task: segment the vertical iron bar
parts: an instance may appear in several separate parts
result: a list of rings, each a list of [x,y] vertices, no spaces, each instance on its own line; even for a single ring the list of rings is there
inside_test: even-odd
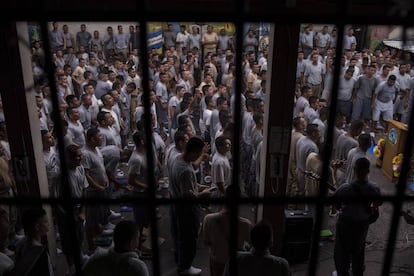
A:
[[[148,23],[144,17],[146,8],[146,0],[141,5],[141,20],[139,21],[140,27],[140,50],[142,69],[143,78],[142,82],[143,86],[143,99],[145,114],[145,132],[147,147],[146,151],[147,155],[148,180],[149,186],[149,195],[152,200],[150,205],[151,227],[151,236],[153,256],[153,275],[160,275],[160,267],[158,241],[158,230],[156,210],[157,207],[155,194],[156,190],[155,186],[157,185],[155,175],[151,172],[154,172],[154,153],[152,145],[153,139],[152,132],[153,132],[150,103],[149,94],[149,75],[148,71],[149,65],[148,59],[147,34]]]
[[[234,109],[232,111],[234,123],[234,130],[232,154],[233,163],[232,174],[232,185],[238,185],[240,188],[240,144],[242,124],[241,115],[241,99],[243,75],[242,70],[242,58],[244,22],[243,17],[238,17],[238,20],[234,21],[236,32],[236,61],[236,73],[234,93],[235,98]],[[238,269],[236,261],[237,252],[238,230],[239,232],[238,226],[239,206],[240,194],[235,192],[238,189],[233,189],[233,194],[226,200],[230,200],[227,203],[230,208],[230,232],[233,233],[230,237],[229,246],[230,251],[229,264],[230,275],[238,275]],[[234,1],[236,4],[236,9],[238,14],[244,14],[244,9],[245,1],[241,0],[239,1]]]
[[[320,184],[319,196],[322,200],[315,201],[316,207],[314,229],[312,235],[312,241],[310,259],[310,263],[308,269],[308,275],[316,275],[316,272],[318,263],[320,231],[323,221],[323,216],[325,201],[327,194],[327,182],[329,178],[329,167],[331,154],[325,154],[323,157],[323,167]],[[337,99],[341,68],[340,67],[341,56],[343,55],[342,51],[343,45],[345,23],[343,19],[340,24],[336,24],[337,30],[337,40],[333,84],[331,95],[330,111],[330,115],[328,119],[327,137],[325,139],[326,142],[325,147],[325,152],[329,153],[332,151],[333,143],[333,134],[336,110],[337,110]],[[338,16],[346,20],[350,1],[351,0],[345,0],[338,4]]]
[[[57,136],[57,142],[60,160],[60,168],[63,193],[58,196],[62,196],[62,203],[64,210],[65,208],[67,222],[70,229],[69,233],[71,242],[72,241],[70,250],[75,263],[76,271],[77,275],[81,275],[81,264],[80,255],[81,251],[76,233],[77,233],[74,218],[75,218],[74,214],[71,189],[70,190],[69,176],[66,161],[65,149],[63,133],[59,111],[57,84],[54,75],[52,56],[52,51],[50,47],[48,32],[48,21],[41,21],[40,25],[42,38],[45,52],[45,71],[48,76],[49,85],[52,92],[53,119],[54,123],[54,131]],[[58,207],[58,205],[53,207]]]

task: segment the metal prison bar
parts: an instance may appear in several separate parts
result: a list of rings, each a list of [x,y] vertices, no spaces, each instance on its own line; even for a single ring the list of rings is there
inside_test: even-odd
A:
[[[389,241],[387,247],[384,263],[382,271],[382,275],[388,274],[391,268],[393,257],[393,249],[395,245],[396,241],[396,237],[400,220],[401,211],[403,202],[402,198],[405,192],[408,175],[408,173],[411,155],[413,154],[414,136],[414,109],[412,108],[410,116],[408,133],[407,136],[407,141],[404,150],[404,154],[407,158],[404,163],[403,161],[401,175],[397,184],[397,194],[396,196],[398,200],[394,203],[393,213],[391,226],[391,230],[389,236]],[[407,26],[404,26],[403,33],[403,45],[406,45],[407,39]],[[413,102],[410,102],[411,106],[413,105]]]
[[[75,225],[73,219],[73,201],[71,201],[71,192],[69,188],[68,173],[66,166],[66,162],[63,135],[63,131],[59,117],[59,115],[56,111],[53,118],[56,128],[61,162],[63,169],[61,173],[63,181],[64,192],[63,205],[68,214],[68,219],[71,223],[70,226],[73,240],[77,240],[75,233]],[[158,241],[158,229],[156,215],[155,211],[157,206],[155,195],[155,185],[149,185],[151,199],[148,203],[151,207],[151,219],[153,259],[153,275],[160,275]],[[235,129],[240,131],[234,132],[234,140],[233,159],[235,164],[239,164],[239,154],[235,149],[239,149],[239,144],[241,127],[241,95],[236,93],[235,114],[240,114],[239,116],[235,116]],[[231,214],[233,219],[231,221],[231,231],[235,234],[231,236],[231,240],[232,248],[237,248],[237,230],[238,205],[234,202],[231,206]],[[146,114],[150,114],[149,90],[148,81],[148,70],[143,70],[144,106]],[[58,99],[55,79],[51,73],[49,73],[48,78],[51,85],[53,106],[55,111],[59,109]],[[51,59],[52,54],[50,46],[49,39],[45,38],[45,44],[46,60],[47,60],[45,68],[47,72],[53,72],[53,62]],[[76,245],[79,243],[73,243],[77,246],[72,247],[72,253],[74,257],[77,274],[81,275],[80,248]],[[147,35],[146,21],[141,21],[140,25],[145,26],[141,31],[141,48],[143,53],[148,53],[146,41]],[[150,116],[145,116],[145,120],[146,140],[152,143],[152,125]],[[147,151],[147,160],[149,171],[154,171],[153,167],[153,151],[151,146]],[[237,41],[242,41],[243,21],[236,22],[237,37]],[[241,64],[242,54],[242,44],[237,42],[237,56],[238,64]],[[41,21],[41,28],[43,35],[47,37],[48,31],[48,21]],[[232,254],[231,263],[231,269],[235,275],[237,268],[234,263],[236,250],[231,250]],[[233,183],[238,184],[238,176],[239,166],[233,167]],[[148,68],[148,59],[147,55],[143,55],[142,64],[144,68]],[[155,183],[155,175],[150,173],[148,176],[148,183]],[[237,66],[237,71],[236,75],[239,80],[242,75],[241,66]],[[236,82],[236,91],[241,91],[241,82]],[[190,199],[189,204],[195,204]],[[102,203],[98,198],[97,203]],[[232,196],[240,197],[236,194]],[[85,203],[89,203],[88,198]]]
[[[153,233],[154,267],[154,275],[160,275],[159,266],[159,253],[156,238],[158,232],[155,214],[156,205],[173,204],[193,204],[203,202],[218,202],[230,204],[232,212],[231,230],[237,231],[236,222],[239,204],[246,203],[258,203],[269,204],[291,202],[303,202],[316,203],[317,209],[314,233],[308,275],[315,275],[317,267],[318,247],[318,236],[322,221],[322,205],[332,201],[326,197],[326,185],[329,157],[325,156],[319,197],[305,198],[286,198],[282,197],[246,198],[241,199],[234,195],[235,200],[225,199],[213,199],[196,201],[180,199],[156,199],[154,188],[150,190],[151,197],[143,203],[151,205],[151,224]],[[402,205],[402,201],[414,200],[404,194],[409,166],[409,162],[403,162],[401,175],[397,187],[397,194],[393,197],[381,197],[385,201],[391,201],[394,205],[393,216],[382,274],[388,276],[391,266],[393,253]],[[30,201],[34,203],[62,204],[69,213],[73,204],[79,202],[94,204],[105,204],[117,202],[133,202],[133,199],[128,200],[72,199],[69,192],[61,199],[11,199],[10,202],[20,204]],[[237,64],[236,77],[237,75],[236,91],[240,91],[241,85],[241,56],[243,23],[251,18],[242,10],[242,4],[238,4],[238,10],[241,16],[239,20],[235,21],[237,36],[237,50],[236,54]],[[409,159],[412,153],[414,134],[414,111],[412,110],[406,145],[404,155]],[[146,28],[141,28],[141,45],[144,68],[148,64],[146,46]],[[339,17],[332,21],[338,26],[339,37],[343,37],[343,28],[348,19],[346,14],[342,15],[338,12]],[[339,79],[339,67],[335,66],[332,96],[336,99]],[[328,149],[332,149],[333,116],[329,118],[327,143]],[[47,60],[46,71],[51,72],[51,53],[48,43],[48,39],[44,39]],[[52,74],[50,73],[49,79],[53,93],[53,105],[57,110],[57,99],[55,82]],[[241,134],[237,131],[234,138],[233,156],[234,160],[239,160],[239,154],[237,144]],[[62,164],[65,164],[62,132],[58,131],[59,150]],[[77,257],[80,248],[76,248],[73,252],[76,262],[77,272],[80,276],[80,261]],[[67,169],[63,167],[62,172],[65,192],[68,190]],[[148,72],[143,69],[144,91],[148,92]],[[235,256],[235,239],[236,235],[232,235],[231,245],[232,261]],[[151,141],[149,116],[146,119],[147,141]],[[240,95],[236,94],[236,105],[235,114],[240,114]],[[149,103],[148,94],[144,93],[145,112],[149,113]],[[42,21],[41,27],[44,37],[48,32],[47,22]],[[241,130],[240,116],[235,116],[236,129]],[[146,26],[146,22],[150,21],[150,16],[144,16],[140,22],[142,26]],[[341,47],[337,47],[336,64],[339,64],[340,51]],[[336,101],[332,101],[331,114],[335,114],[336,106]],[[55,115],[55,128],[61,129],[60,123]],[[149,168],[153,163],[149,161],[153,158],[149,149],[148,156]],[[238,185],[237,173],[233,174],[233,183]],[[232,274],[237,271],[233,261],[231,267]],[[269,22],[278,22],[287,18],[274,19]],[[150,182],[154,183],[154,176],[150,174]],[[238,173],[239,167],[235,166],[233,170]],[[298,18],[293,18],[292,21],[298,23]],[[324,21],[324,17],[314,21]],[[343,44],[341,38],[337,45]],[[107,19],[104,13],[101,19]],[[404,42],[406,37],[404,31]],[[183,18],[189,18],[183,15]]]
[[[318,255],[318,247],[313,244],[310,264],[309,269],[309,274],[312,275],[316,269],[316,262]],[[323,205],[324,200],[317,200],[316,203],[318,207],[317,217],[315,224],[315,229],[319,229],[321,222],[321,212]],[[328,128],[327,149],[332,148],[332,137],[333,121],[332,121],[334,117],[330,117],[331,122],[327,125],[331,128]],[[335,72],[334,86],[333,91],[333,98],[336,98],[338,82],[338,78],[339,74]],[[326,183],[327,182],[323,181],[321,182],[320,197],[325,197]],[[159,259],[154,257],[154,274],[157,275],[159,274],[159,267],[157,263],[159,263]],[[70,196],[65,196],[64,202],[66,207],[71,205]],[[152,206],[151,210],[154,211],[156,206],[156,201],[150,200],[147,202]],[[337,102],[333,101],[331,108],[333,114],[335,113],[336,107],[336,103]],[[392,254],[392,249],[393,247],[391,242],[387,245],[391,250],[387,250],[387,254]],[[343,26],[339,26],[338,31],[339,29],[339,37],[342,37],[343,33]],[[145,107],[149,109],[149,102],[147,102],[148,98],[148,94],[144,94],[146,95],[145,100]],[[237,104],[235,114],[239,114],[241,110],[237,110],[238,107],[240,109],[240,103]],[[158,248],[156,245],[154,249],[155,256],[158,256]],[[145,69],[143,73],[144,75],[144,79],[148,79],[147,71]],[[151,184],[156,180],[152,179],[154,176],[150,174],[150,178],[149,180]],[[144,91],[148,91],[147,82],[144,82]],[[342,41],[340,39],[338,42],[338,49],[342,49],[341,45]],[[144,68],[146,68],[147,59],[144,57],[143,62]],[[325,156],[328,160],[324,160],[326,165],[329,163],[329,156],[327,155]],[[153,229],[154,237],[157,237],[156,232],[156,225]],[[399,184],[400,190],[404,191],[405,184],[404,186]],[[313,243],[318,242],[317,236],[313,238]],[[146,46],[147,45],[143,44],[143,52],[146,53]],[[147,36],[144,30],[141,35],[145,38]],[[386,267],[387,263],[384,263],[384,272],[387,271]],[[393,203],[397,205],[399,201],[401,206],[401,199]],[[152,158],[152,155],[149,150],[149,158]],[[149,135],[148,140],[152,139],[152,135]],[[152,188],[151,194],[154,195],[154,189]],[[401,178],[400,182],[403,181],[403,185],[406,182]],[[318,231],[315,231],[313,234],[318,235]],[[241,53],[241,49],[238,49],[237,53]],[[62,171],[63,177],[66,172],[66,171]],[[393,228],[396,225],[393,219]],[[238,156],[238,152],[236,150],[235,156]],[[260,200],[254,202],[261,203],[262,201]],[[402,199],[404,198],[404,194],[402,192]],[[235,231],[238,228],[233,226]],[[241,43],[236,46],[241,47]],[[156,214],[151,214],[153,218]],[[236,215],[231,217],[236,219]],[[239,26],[238,30],[243,29]],[[337,58],[340,58],[340,55],[337,55]],[[237,137],[234,142],[238,141]],[[233,169],[237,170],[238,166]],[[335,67],[337,71],[339,67]],[[235,120],[240,117],[238,115]],[[239,135],[238,131],[235,135]],[[150,160],[149,164],[153,164]],[[69,198],[69,201],[65,200],[67,198]],[[231,210],[239,210],[235,208]],[[398,208],[394,208],[394,210],[398,210]],[[150,123],[147,119],[147,124]],[[147,129],[147,133],[150,134],[150,133]],[[408,145],[407,149],[411,148]],[[144,22],[140,24],[145,25]],[[322,178],[327,177],[323,175]],[[233,148],[237,150],[237,147]],[[327,169],[327,166],[323,167]],[[99,199],[97,203],[100,203]],[[251,202],[248,199],[247,202]],[[397,217],[397,223],[398,221],[398,215]],[[238,237],[235,234],[234,237]],[[391,264],[389,261],[389,267]],[[236,172],[234,175],[237,176]],[[241,70],[240,67],[237,68]],[[240,101],[240,97],[238,95],[239,99]],[[53,80],[50,82],[53,83]],[[240,82],[237,84],[240,85]],[[144,39],[141,41],[145,41]],[[209,202],[212,200],[208,200]],[[390,258],[386,258],[389,260]],[[47,24],[46,29],[47,31]],[[41,25],[44,26],[44,24]],[[240,122],[237,123],[240,124]],[[147,126],[148,130],[148,124]],[[326,173],[326,171],[323,172]],[[404,175],[404,173],[401,174]],[[238,181],[237,180],[232,181]],[[85,201],[88,202],[88,200]],[[395,240],[395,234],[394,236]],[[59,135],[58,138],[59,140]],[[407,164],[409,163],[404,163]],[[234,202],[236,201],[231,201]],[[236,247],[231,247],[234,248]],[[231,251],[234,252],[236,251]]]
[[[71,239],[75,241],[70,248],[75,265],[77,273],[81,273],[81,248],[77,246],[78,244],[78,238],[76,235],[76,228],[74,218],[74,206],[71,201],[72,195],[70,187],[68,170],[66,163],[66,155],[64,147],[63,127],[60,120],[60,115],[58,111],[59,109],[58,95],[56,79],[53,75],[54,70],[53,69],[52,53],[48,33],[48,21],[41,21],[40,23],[42,35],[44,41],[45,49],[45,56],[46,60],[45,65],[45,70],[48,74],[48,81],[49,81],[52,93],[52,98],[53,110],[56,110],[53,113],[54,128],[56,128],[56,133],[58,141],[58,148],[60,157],[61,171],[61,177],[64,195],[63,193],[62,204],[66,212],[66,219],[69,223]]]
[[[397,185],[397,194],[396,196],[399,200],[393,202],[394,206],[391,228],[389,235],[389,239],[382,269],[382,275],[388,275],[390,271],[392,263],[395,243],[397,234],[404,194],[406,186],[409,165],[409,161],[403,162],[402,172]],[[317,261],[319,249],[319,234],[322,224],[322,216],[324,200],[320,200],[316,202],[316,217],[314,227],[311,250],[310,260],[308,270],[308,275],[314,275],[317,268]],[[334,74],[332,91],[331,92],[331,98],[336,100],[338,93],[340,69],[339,65],[341,58],[343,41],[345,25],[342,21],[337,25],[338,35],[339,39],[337,41],[335,60]],[[323,169],[320,183],[319,194],[319,198],[324,199],[327,197],[330,155],[326,153],[323,159]],[[327,139],[326,146],[326,152],[331,152],[333,145],[332,141],[333,139],[334,121],[337,108],[337,101],[333,100],[330,106],[330,115],[328,121]],[[413,120],[414,112],[411,111],[411,118],[409,126],[409,132],[405,149],[404,156],[409,157],[405,160],[409,160],[412,152],[413,140],[414,136],[413,131],[414,124]],[[341,1],[338,5],[338,12],[340,14],[342,10],[346,19],[349,9],[350,1]],[[403,45],[406,45],[406,38],[407,26],[404,24],[403,35]]]
[[[405,182],[402,177],[398,185],[398,187],[399,194],[398,194],[403,201],[404,197],[406,199],[403,194],[405,185]],[[72,202],[69,195],[62,199],[64,204],[67,208],[66,204],[69,204],[70,207]],[[398,227],[398,216],[394,216],[392,227],[395,228],[396,226],[397,225]],[[392,250],[393,246],[391,241],[388,245],[389,250],[387,250],[387,256],[390,254],[392,254]],[[317,258],[317,256],[314,252],[314,250],[313,250],[311,255],[311,265],[316,263],[312,258]],[[408,143],[405,151],[409,151],[407,152],[410,153],[410,147]],[[395,202],[394,203],[396,207],[399,202],[401,206],[401,200],[398,200]],[[387,269],[386,267],[387,263],[385,263],[384,266],[384,272],[382,273],[386,273]],[[321,194],[323,190],[323,189],[324,181],[322,181],[321,190]],[[394,213],[399,209],[395,207],[394,212]],[[62,174],[64,177],[65,172],[63,169]],[[411,137],[410,136],[408,142],[412,141]],[[155,203],[155,201],[149,201],[149,203]],[[310,267],[311,272],[314,271],[312,267]],[[396,232],[396,229],[392,231],[391,231],[390,235],[394,231]],[[403,174],[401,175],[406,177],[406,174],[402,173]],[[329,131],[328,134],[329,135],[331,135],[331,131]],[[328,143],[329,143],[330,139],[328,135]],[[406,168],[408,164],[409,163],[405,163]],[[317,202],[320,206],[320,201],[318,201]],[[390,260],[392,258],[387,258],[387,260]],[[262,202],[259,199],[258,203]],[[397,222],[397,224],[396,223],[395,223],[395,217]],[[391,263],[391,261],[389,261],[389,266]],[[340,31],[343,28],[339,28]],[[332,107],[333,110],[336,107]],[[325,194],[320,195],[323,197],[324,195]],[[154,250],[157,250],[157,248],[154,248]],[[62,164],[64,161],[65,160],[62,160]],[[395,234],[394,236],[393,235],[395,241]],[[314,227],[317,229],[318,229],[318,227]],[[50,82],[53,83],[53,80]],[[335,91],[336,91],[336,89],[332,90]],[[99,199],[98,202],[99,203],[100,203]],[[43,23],[42,27],[44,25]],[[407,157],[408,155],[408,154],[406,155]],[[47,23],[46,26],[47,28]],[[332,92],[335,93],[337,92]],[[319,216],[319,211],[318,214]],[[315,238],[314,241],[315,243]],[[315,247],[312,248],[314,249]],[[154,259],[157,260],[159,259]],[[402,190],[402,194],[401,192]]]

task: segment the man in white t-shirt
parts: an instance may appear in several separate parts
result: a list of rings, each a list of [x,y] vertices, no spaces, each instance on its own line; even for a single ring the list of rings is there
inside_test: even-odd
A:
[[[203,136],[206,142],[210,144],[211,142],[211,137],[210,133],[211,129],[211,118],[213,111],[215,108],[215,103],[213,99],[213,96],[209,95],[205,97],[204,96],[205,105],[206,103],[206,108],[204,109],[202,118],[200,118],[200,129]]]
[[[396,75],[395,73],[396,79],[396,85],[398,85],[398,94],[396,98],[395,99],[394,108],[394,112],[399,120],[401,120],[402,115],[408,108],[407,100],[408,100],[410,88],[409,87],[409,83],[411,78],[409,74],[406,73],[407,64],[401,64],[399,67],[399,71]]]
[[[186,30],[186,26],[184,25],[180,25],[180,31],[177,33],[176,38],[177,49],[180,55],[181,52],[182,54],[182,50],[184,47],[188,49],[189,41],[189,34]]]
[[[387,125],[387,121],[393,118],[393,101],[395,97],[398,90],[398,86],[396,83],[396,79],[397,79],[395,75],[390,75],[387,81],[379,84],[374,93],[372,99],[373,107],[372,118],[376,128],[377,129],[385,130],[380,121],[380,115]]]
[[[322,56],[326,55],[326,52],[327,50],[330,46],[330,42],[331,38],[329,33],[328,32],[328,26],[324,25],[320,33],[319,31],[316,36],[316,45],[319,49],[320,53]]]
[[[355,43],[355,47],[357,44],[356,37],[352,34],[354,34],[354,31],[352,27],[350,27],[347,32],[348,33],[344,36],[343,45],[343,49],[351,49],[351,44]]]
[[[310,87],[306,86],[302,86],[301,91],[301,95],[297,100],[295,104],[294,112],[293,117],[299,117],[297,116],[303,117],[305,108],[309,106],[309,97],[312,96],[312,91]]]
[[[318,111],[319,107],[319,98],[316,96],[312,96],[310,97],[309,98],[309,106],[306,107],[303,114],[306,124],[309,124],[313,122],[313,120],[314,120],[319,117]]]
[[[317,124],[308,124],[306,130],[306,136],[301,137],[298,141],[296,145],[297,174],[297,196],[305,196],[305,178],[306,160],[308,155],[312,152],[319,153],[318,145],[316,144],[320,142],[320,132]]]
[[[212,187],[216,187],[218,189],[211,195],[214,197],[222,197],[224,194],[226,189],[231,183],[231,168],[229,160],[226,155],[231,151],[231,142],[229,138],[224,136],[220,136],[215,139],[216,152],[212,159],[211,178],[212,176]]]
[[[302,50],[304,53],[304,58],[306,59],[311,52],[313,48],[314,38],[314,34],[309,25],[304,28],[304,32],[302,33],[300,43]]]
[[[311,62],[306,66],[304,74],[305,79],[308,86],[312,89],[313,95],[320,97],[321,96],[322,88],[323,75],[325,75],[326,71],[326,67],[321,63],[318,60],[320,56],[320,55],[314,53],[314,54],[311,55]]]
[[[350,69],[347,69],[343,76],[340,77],[339,85],[338,89],[337,104],[338,112],[340,112],[345,115],[346,119],[346,123],[349,124],[351,120],[353,102],[352,104],[352,94],[354,85],[356,81],[353,77],[353,72],[352,68],[348,68]]]
[[[185,92],[185,88],[182,86],[176,86],[176,94],[169,99],[168,104],[168,112],[169,126],[170,130],[178,128],[178,127],[174,121],[176,117],[177,113],[177,109],[183,98]]]

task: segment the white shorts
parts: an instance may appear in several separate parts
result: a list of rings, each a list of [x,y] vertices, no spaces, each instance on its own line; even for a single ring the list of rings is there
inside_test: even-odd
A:
[[[373,121],[379,121],[380,117],[381,113],[382,115],[382,119],[385,121],[389,120],[393,118],[393,102],[391,101],[385,103],[378,100],[376,100],[375,103],[374,108],[372,113],[372,117]]]

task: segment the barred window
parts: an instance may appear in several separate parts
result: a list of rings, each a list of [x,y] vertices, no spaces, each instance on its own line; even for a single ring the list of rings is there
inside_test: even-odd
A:
[[[110,231],[119,220],[128,219],[137,223],[141,230],[137,251],[152,275],[172,275],[176,272],[177,234],[169,228],[197,225],[198,233],[181,232],[181,236],[195,234],[197,250],[191,264],[203,268],[203,274],[216,267],[211,252],[223,253],[211,245],[220,238],[226,241],[228,268],[231,275],[237,275],[236,251],[249,248],[248,229],[261,220],[268,221],[273,229],[272,254],[287,258],[292,274],[324,275],[335,270],[334,257],[335,225],[338,219],[334,206],[341,200],[331,196],[336,188],[349,181],[336,176],[343,162],[336,142],[342,130],[350,133],[353,120],[366,119],[363,131],[368,134],[371,143],[365,154],[371,163],[369,179],[377,183],[381,190],[381,197],[348,198],[351,202],[381,201],[380,217],[370,228],[365,246],[365,271],[373,274],[410,273],[414,268],[407,262],[412,244],[412,194],[413,190],[411,85],[412,69],[411,29],[390,15],[387,27],[371,16],[367,21],[342,15],[336,19],[326,15],[317,19],[307,16],[308,23],[300,16],[274,18],[265,14],[263,20],[242,11],[240,19],[232,21],[222,16],[178,14],[170,18],[164,13],[126,21],[122,17],[109,14],[93,15],[93,21],[77,16],[75,21],[66,20],[51,22],[52,17],[8,24],[9,42],[3,57],[10,72],[5,75],[11,79],[2,92],[4,116],[2,143],[5,170],[11,172],[16,185],[3,176],[5,192],[4,203],[17,208],[20,219],[25,210],[41,205],[47,210],[50,227],[47,238],[51,260],[57,275],[63,275],[69,269],[81,276],[84,257],[99,247],[108,247],[113,241]],[[205,185],[194,194],[190,176],[176,174],[182,159],[179,151],[171,153],[170,144],[189,140],[192,136],[201,137],[206,146],[198,157],[194,182]],[[321,134],[316,141],[323,144],[311,157],[292,152],[295,127],[295,117],[303,117],[307,125],[314,124]],[[373,87],[366,89],[376,101],[365,101],[358,91],[365,83],[358,78],[371,74],[377,79],[375,86],[385,85],[390,75],[395,73],[397,82],[391,118],[378,102],[391,101]],[[226,227],[208,228],[204,217],[225,207],[228,214]],[[298,108],[305,85],[314,98],[307,97],[308,108]],[[239,186],[241,193],[233,191],[225,195],[225,188],[231,184]],[[201,217],[179,217],[175,212],[191,215],[194,209]],[[22,223],[18,221],[10,240],[16,241],[15,230],[22,230]],[[303,178],[300,186],[292,186],[292,177]],[[370,113],[365,117],[364,109],[369,107],[381,114]],[[179,191],[174,185],[178,182],[190,191]],[[344,80],[351,80],[354,91],[347,89]],[[292,159],[299,157],[295,164],[300,171],[292,169]],[[76,159],[81,152],[82,160],[77,166]],[[356,108],[354,101],[361,99],[361,105]],[[14,250],[15,243],[9,242],[9,250]],[[84,175],[83,182],[78,182],[79,173]],[[227,139],[217,139],[222,132]],[[315,77],[315,70],[320,70],[319,78]],[[244,243],[239,240],[243,235],[247,238]],[[245,218],[242,225],[237,216]],[[13,215],[14,207],[6,210]]]

